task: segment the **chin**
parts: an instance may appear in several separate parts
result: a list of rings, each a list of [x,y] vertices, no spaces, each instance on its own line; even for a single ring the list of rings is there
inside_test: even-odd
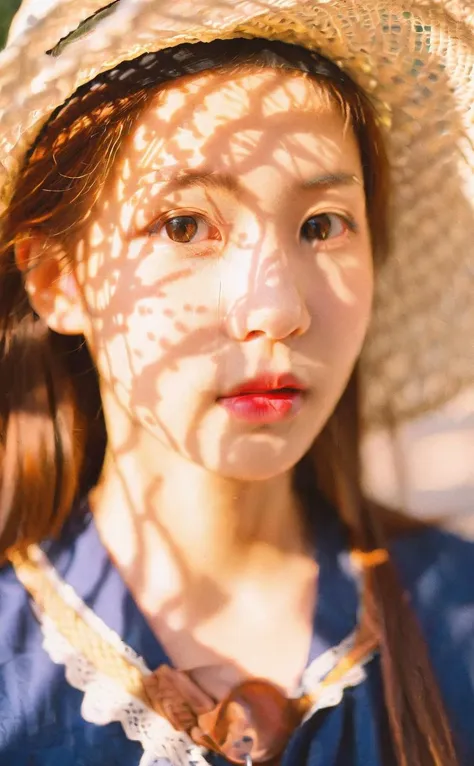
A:
[[[217,463],[207,464],[207,468],[223,477],[244,482],[256,482],[270,480],[293,469],[308,449],[307,444],[300,450],[288,450],[288,445],[284,445],[278,449],[272,448],[269,444],[265,447],[261,444],[256,450],[248,446],[245,450],[241,444],[242,450],[234,449],[223,455]]]

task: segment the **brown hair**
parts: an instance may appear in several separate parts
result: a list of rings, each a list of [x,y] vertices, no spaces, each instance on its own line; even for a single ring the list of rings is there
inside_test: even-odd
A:
[[[237,40],[181,46],[156,57],[157,73],[149,72],[146,79],[133,72],[133,62],[127,62],[79,91],[51,117],[28,156],[3,222],[4,249],[0,264],[0,417],[1,427],[0,556],[11,546],[19,547],[58,533],[78,497],[86,495],[99,476],[106,440],[96,373],[82,337],[61,336],[51,332],[30,307],[19,270],[15,267],[14,244],[33,230],[68,240],[78,232],[108,178],[120,145],[137,121],[148,99],[165,82],[200,71],[246,65],[281,66],[308,73],[344,112],[358,140],[363,164],[368,215],[376,263],[383,257],[387,242],[387,165],[382,141],[371,107],[363,93],[334,64],[297,46],[258,40]],[[457,763],[446,717],[418,624],[408,605],[390,560],[366,569],[362,604],[370,613],[379,637],[385,696],[398,766],[453,766]],[[378,517],[362,495],[360,483],[357,373],[356,369],[341,401],[309,454],[296,467],[297,484],[308,489],[316,477],[317,489],[327,494],[348,526],[354,546],[362,550],[386,549],[385,535]],[[175,54],[184,51],[183,64],[179,69]],[[119,77],[126,70],[131,76]]]

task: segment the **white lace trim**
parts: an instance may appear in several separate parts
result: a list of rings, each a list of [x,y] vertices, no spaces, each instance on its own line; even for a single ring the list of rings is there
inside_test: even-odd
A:
[[[157,714],[138,699],[133,697],[112,679],[98,672],[92,664],[72,647],[59,632],[53,622],[44,614],[41,619],[44,640],[43,645],[53,662],[65,666],[67,681],[75,688],[85,692],[80,712],[85,720],[96,725],[105,725],[112,722],[120,722],[128,739],[140,742],[144,751],[139,766],[204,766],[207,764],[201,751],[186,734],[177,732],[165,718]]]
[[[43,647],[53,662],[65,666],[66,678],[70,685],[84,693],[81,711],[84,720],[97,725],[103,725],[113,722],[120,722],[128,739],[140,742],[144,751],[139,766],[209,766],[204,756],[206,751],[196,746],[186,734],[176,731],[168,721],[122,688],[116,681],[97,671],[93,665],[64,638],[51,619],[34,603],[34,611],[41,625],[43,636]],[[116,650],[145,674],[152,672],[141,658],[82,601],[71,587],[60,578],[48,559],[38,546],[31,546],[29,551],[31,557],[41,568],[66,603],[75,609],[94,630],[113,645]],[[311,663],[303,674],[300,693],[313,693],[323,679],[352,647],[355,636],[353,632],[341,644],[326,651]],[[316,711],[339,704],[346,688],[356,686],[366,678],[364,666],[373,657],[370,652],[359,665],[354,666],[336,683],[324,687],[316,703],[302,721],[309,719]]]

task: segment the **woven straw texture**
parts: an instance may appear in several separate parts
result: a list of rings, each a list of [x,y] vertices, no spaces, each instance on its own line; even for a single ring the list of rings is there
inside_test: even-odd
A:
[[[337,63],[370,94],[386,132],[393,183],[391,255],[378,273],[373,320],[362,359],[365,422],[371,426],[398,423],[436,409],[473,383],[474,373],[474,253],[474,10],[472,0],[384,0],[176,0],[119,0],[110,7],[110,12],[87,27],[87,34],[67,44],[57,58],[45,54],[107,3],[103,0],[29,0],[13,27],[9,45],[0,58],[0,157],[4,202],[8,200],[24,152],[49,114],[82,84],[125,59],[130,60],[143,53],[182,43],[248,35],[282,39],[316,49]]]

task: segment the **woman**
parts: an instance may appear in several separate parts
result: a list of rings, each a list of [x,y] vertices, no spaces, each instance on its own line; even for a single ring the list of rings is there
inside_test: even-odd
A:
[[[61,2],[37,15],[29,3],[17,21],[3,61],[1,161],[5,169],[1,286],[2,336],[2,567],[0,571],[2,722],[0,764],[356,764],[470,764],[474,753],[472,729],[474,640],[468,618],[473,602],[471,543],[431,527],[405,531],[366,497],[360,464],[362,425],[393,424],[442,405],[470,383],[469,376],[417,386],[411,356],[419,330],[446,332],[447,304],[437,306],[438,325],[422,290],[415,258],[441,259],[446,276],[463,260],[458,243],[472,229],[472,207],[462,194],[473,167],[450,147],[468,139],[469,77],[454,82],[448,61],[471,57],[469,11],[460,3],[445,14],[438,4],[418,17],[398,7],[369,19],[366,6],[295,2],[184,4],[120,0],[107,6]],[[436,346],[427,340],[415,354],[425,382]],[[416,140],[419,124],[436,148],[428,163]],[[450,205],[437,204],[440,179],[450,178]],[[435,48],[441,32],[450,43],[448,52]],[[458,279],[455,304],[458,309],[466,288]],[[389,359],[381,359],[383,339],[391,344]]]

